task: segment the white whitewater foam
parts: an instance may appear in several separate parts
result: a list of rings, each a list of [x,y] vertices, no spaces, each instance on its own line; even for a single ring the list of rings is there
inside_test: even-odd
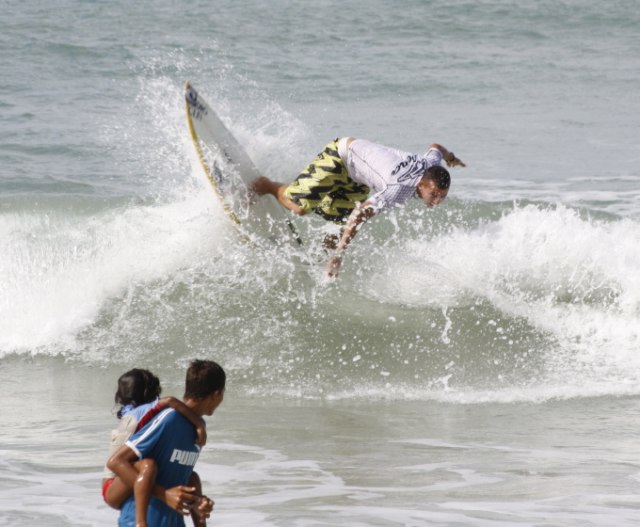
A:
[[[0,353],[33,349],[63,341],[70,347],[78,331],[94,322],[105,300],[116,295],[123,295],[129,286],[152,281],[166,276],[179,268],[192,265],[203,253],[217,251],[224,236],[225,222],[214,222],[217,210],[209,193],[203,193],[187,200],[165,205],[136,206],[103,212],[91,217],[65,216],[44,213],[3,215],[0,219],[2,229],[6,235],[0,238],[0,273],[4,278],[0,286]]]

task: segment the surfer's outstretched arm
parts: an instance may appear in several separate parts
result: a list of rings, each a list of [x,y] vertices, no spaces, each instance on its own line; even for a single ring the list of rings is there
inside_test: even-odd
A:
[[[459,166],[464,167],[467,165],[454,155],[454,153],[443,146],[439,144],[431,144],[430,147],[440,151],[440,152],[448,167],[452,167]]]
[[[351,213],[343,230],[342,229],[340,240],[337,245],[334,252],[328,261],[327,270],[328,277],[337,277],[342,263],[343,254],[346,249],[364,223],[374,216],[376,212],[371,202],[366,201],[358,206]]]

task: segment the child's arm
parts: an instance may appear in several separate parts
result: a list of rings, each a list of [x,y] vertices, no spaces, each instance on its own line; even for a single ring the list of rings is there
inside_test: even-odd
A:
[[[203,419],[181,401],[174,397],[170,396],[168,397],[164,397],[160,399],[157,406],[164,408],[169,407],[175,409],[192,423],[196,429],[197,437],[196,443],[202,448],[206,443],[207,437],[206,430]]]
[[[187,506],[195,501],[199,497],[193,493],[197,490],[193,487],[181,485],[169,488],[162,487],[156,483],[153,487],[152,495],[161,500],[174,510],[183,515],[190,514]],[[117,452],[110,457],[106,466],[116,474],[128,488],[133,489],[136,480],[138,476],[138,471],[133,467],[138,458],[137,454],[125,444]]]

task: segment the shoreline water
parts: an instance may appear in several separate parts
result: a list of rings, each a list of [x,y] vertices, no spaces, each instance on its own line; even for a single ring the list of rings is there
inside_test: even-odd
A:
[[[640,501],[635,490],[640,479],[634,424],[640,412],[638,396],[581,398],[533,403],[499,403],[454,404],[430,401],[310,400],[270,397],[249,397],[235,392],[232,382],[225,403],[208,422],[209,439],[196,468],[218,505],[211,524],[240,525],[590,525],[634,525]],[[47,359],[8,364],[0,375],[7,392],[0,427],[12,430],[12,437],[2,436],[4,485],[0,501],[0,515],[8,526],[37,522],[52,525],[114,525],[118,514],[102,504],[99,492],[101,465],[107,450],[113,378],[118,368],[90,368]],[[25,417],[23,395],[11,380],[35,374],[41,380],[38,394],[30,388],[31,410]],[[164,376],[165,393],[179,394],[177,374]]]

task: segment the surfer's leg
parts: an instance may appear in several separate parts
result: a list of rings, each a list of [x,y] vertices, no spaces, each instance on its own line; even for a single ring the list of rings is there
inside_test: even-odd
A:
[[[255,179],[251,184],[249,191],[257,196],[270,195],[274,196],[280,205],[298,215],[302,215],[306,213],[301,206],[293,201],[286,195],[286,191],[289,185],[276,182],[269,179],[266,177],[262,176]]]
[[[315,212],[321,216],[327,221],[331,221],[339,225],[344,225],[347,219],[357,205],[366,200],[370,189],[365,185],[359,184],[349,178],[346,168],[345,167],[342,173],[333,177],[334,185],[334,189],[327,193],[321,202],[316,207]]]
[[[337,139],[327,145],[318,155],[315,160],[308,165],[290,185],[280,190],[282,197],[280,199],[289,201],[299,206],[301,211],[296,214],[307,214],[314,211],[330,221],[335,221],[335,217],[328,217],[322,212],[327,200],[332,201],[331,194],[340,188],[348,178],[347,170],[338,153]]]
[[[260,196],[268,194],[276,196],[277,190],[279,186],[282,186],[282,184],[271,180],[268,177],[260,176],[251,182],[249,189],[250,193]]]

